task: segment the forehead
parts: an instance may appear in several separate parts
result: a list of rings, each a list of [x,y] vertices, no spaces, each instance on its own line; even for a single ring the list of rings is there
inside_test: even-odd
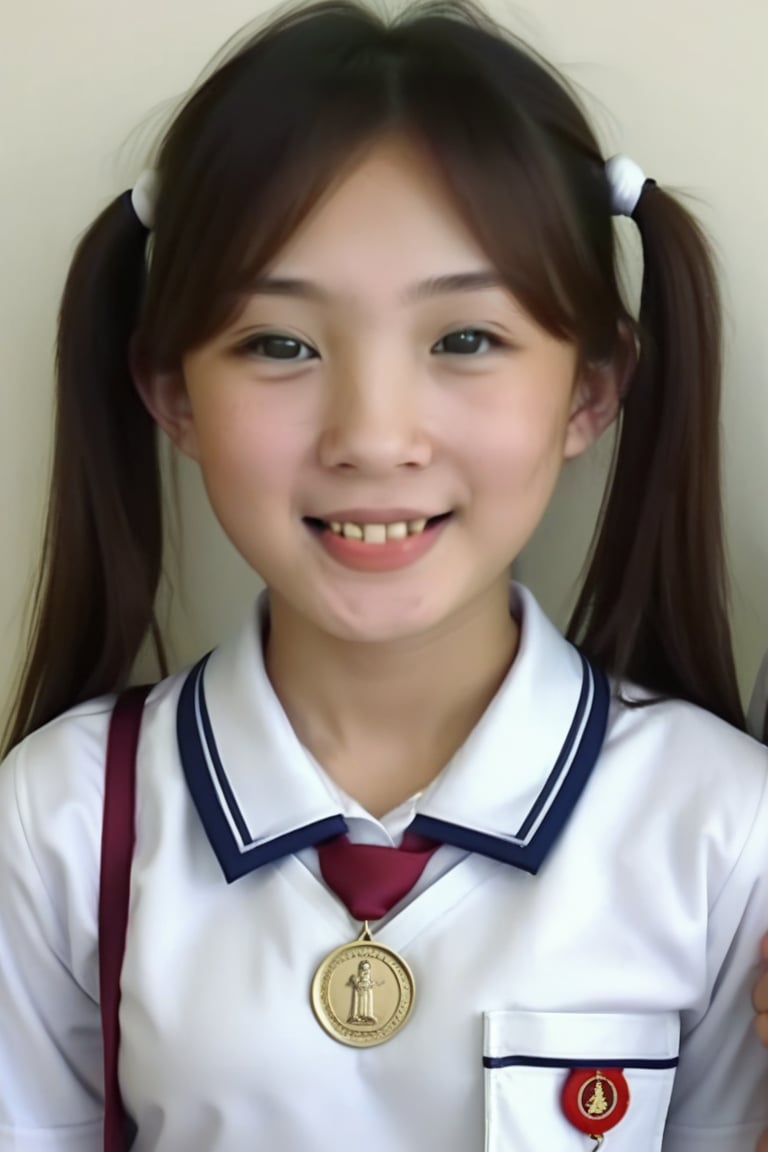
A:
[[[290,277],[319,279],[339,287],[372,281],[382,292],[441,273],[454,273],[488,266],[488,257],[462,217],[446,183],[425,149],[406,139],[395,137],[377,143],[336,181],[272,262],[268,272]]]

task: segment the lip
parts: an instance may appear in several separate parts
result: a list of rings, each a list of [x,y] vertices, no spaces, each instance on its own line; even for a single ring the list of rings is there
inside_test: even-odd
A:
[[[366,507],[358,507],[341,510],[334,510],[330,512],[312,516],[308,518],[321,520],[325,523],[388,524],[413,521],[422,519],[429,520],[441,515],[445,515],[446,511],[438,512],[427,512],[422,509],[391,507],[386,509]]]

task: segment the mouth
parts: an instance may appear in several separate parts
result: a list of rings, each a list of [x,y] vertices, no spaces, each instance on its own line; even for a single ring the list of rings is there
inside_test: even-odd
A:
[[[351,540],[374,547],[423,535],[453,517],[451,511],[434,516],[396,520],[366,521],[331,519],[327,520],[313,517],[305,517],[304,522],[310,530],[318,534],[329,533],[347,540]]]

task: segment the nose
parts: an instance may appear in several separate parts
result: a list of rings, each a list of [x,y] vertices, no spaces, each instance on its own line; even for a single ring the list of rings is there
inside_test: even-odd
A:
[[[385,359],[380,363],[356,363],[337,368],[329,382],[327,407],[319,445],[321,463],[325,468],[350,469],[370,476],[381,476],[401,468],[424,468],[431,462],[432,448],[424,417],[423,391],[417,379],[418,374],[413,365]]]

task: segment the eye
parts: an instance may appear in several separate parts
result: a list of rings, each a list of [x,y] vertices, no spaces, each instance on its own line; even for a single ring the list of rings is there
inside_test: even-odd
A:
[[[273,361],[290,362],[295,363],[317,358],[317,352],[307,344],[297,338],[277,333],[260,333],[251,337],[240,345],[240,351],[252,357]]]
[[[504,346],[503,341],[491,333],[476,328],[468,328],[448,334],[435,344],[432,351],[439,354],[466,356],[476,356]]]

